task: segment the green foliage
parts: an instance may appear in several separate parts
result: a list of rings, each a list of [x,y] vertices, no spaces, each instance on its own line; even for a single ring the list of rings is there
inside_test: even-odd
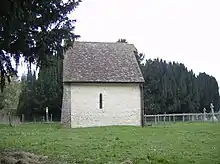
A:
[[[19,78],[15,77],[12,77],[11,80],[10,84],[8,83],[6,83],[6,86],[4,91],[3,92],[3,93],[5,96],[4,102],[5,106],[5,108],[10,109],[16,109],[19,101],[19,96],[21,92],[22,88],[22,82],[17,79]]]
[[[63,87],[62,86],[62,59],[58,56],[54,56],[47,60],[50,62],[49,66],[47,63],[42,64],[42,65],[39,72],[36,89],[36,98],[40,107],[45,109],[47,106],[49,109],[49,113],[53,115],[53,117],[59,120],[60,118],[62,102]]]
[[[15,114],[16,112],[17,107],[19,100],[19,96],[21,92],[22,87],[21,89],[22,84],[18,79],[18,78],[14,76],[11,79],[10,85],[7,81],[6,83],[6,86],[3,92],[0,92],[0,110],[3,110],[3,113],[7,113],[10,112],[10,114]]]
[[[118,126],[114,127],[85,128],[79,129],[71,129],[57,128],[57,124],[27,124],[19,125],[14,128],[9,128],[3,125],[0,125],[0,137],[1,135],[0,146],[1,150],[7,149],[24,150],[39,154],[48,156],[50,162],[55,164],[66,163],[79,163],[86,164],[109,163],[120,164],[124,163],[143,164],[187,164],[192,163],[196,164],[219,163],[220,159],[219,153],[220,145],[220,132],[219,130],[220,124],[206,123],[187,123],[183,124],[171,124],[167,126],[157,126],[144,128],[138,127],[122,127]]]
[[[6,77],[14,73],[16,73],[14,68],[12,66],[11,61],[15,59],[17,66],[21,57],[24,57],[25,60],[31,63],[36,63],[39,65],[46,60],[46,56],[49,56],[58,54],[62,54],[63,50],[78,36],[73,33],[74,25],[75,20],[69,20],[68,14],[74,10],[79,4],[80,0],[65,0],[67,1],[59,0],[34,1],[26,0],[15,0],[17,1],[2,0],[0,8],[0,30],[1,28],[0,37],[0,63],[1,85],[1,89],[5,84]]]
[[[62,59],[58,56],[52,56],[47,59],[47,61],[41,64],[37,80],[36,77],[35,72],[28,71],[28,73],[25,87],[24,87],[20,97],[17,114],[18,115],[24,114],[26,119],[29,120],[33,120],[34,117],[38,117],[46,115],[45,114],[45,108],[48,107],[49,109],[49,114],[53,114],[53,119],[58,120],[60,120],[61,109],[62,103],[62,93],[63,95],[62,88]]]
[[[220,107],[219,100],[219,89],[218,84],[215,78],[206,74],[207,73],[200,73],[197,79],[198,87],[199,87],[200,101],[199,100],[201,108],[205,108],[209,110],[207,111],[210,111],[210,102],[211,102],[216,105],[214,106]]]
[[[0,110],[4,109],[5,105],[4,104],[4,95],[1,91],[0,94]]]
[[[26,118],[32,117],[32,113],[36,110],[35,107],[36,106],[35,99],[35,93],[36,81],[36,77],[35,72],[33,73],[32,74],[31,69],[29,66],[27,75],[26,77],[22,77],[24,85],[23,86],[22,91],[19,97],[19,101],[16,114],[20,116],[23,114],[27,117]]]
[[[179,113],[198,112],[202,112],[203,108],[207,108],[207,112],[211,109],[209,107],[211,102],[213,102],[216,108],[214,109],[219,109],[219,98],[218,85],[215,78],[204,73],[200,74],[197,78],[191,70],[189,71],[183,64],[174,62],[172,63],[157,59],[153,60],[149,59],[150,60],[146,60],[145,64],[142,64],[141,67],[145,80],[144,89],[145,109],[145,113],[150,114],[165,113]]]

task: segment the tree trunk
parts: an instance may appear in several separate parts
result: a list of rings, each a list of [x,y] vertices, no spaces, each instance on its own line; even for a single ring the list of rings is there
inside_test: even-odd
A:
[[[12,127],[11,112],[9,112],[8,115],[9,122],[9,126]]]

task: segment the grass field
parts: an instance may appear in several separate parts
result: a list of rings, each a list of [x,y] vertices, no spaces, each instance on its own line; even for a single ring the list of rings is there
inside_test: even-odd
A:
[[[126,161],[135,164],[160,164],[185,164],[189,163],[204,164],[220,164],[220,124],[204,123],[188,123],[183,124],[179,123],[177,124],[167,125],[166,127],[162,126],[148,127],[143,128],[139,127],[104,127],[94,128],[68,129],[60,128],[59,125],[53,124],[33,124],[19,125],[16,127],[11,128],[5,125],[0,125],[0,151],[7,149],[23,150],[40,154],[47,155],[51,163],[55,163],[66,164],[64,163],[99,164],[103,163],[114,164],[121,163]]]

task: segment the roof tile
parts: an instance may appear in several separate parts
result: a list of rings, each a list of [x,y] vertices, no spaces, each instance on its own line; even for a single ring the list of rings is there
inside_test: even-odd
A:
[[[76,41],[70,49],[68,49],[64,55],[64,64],[63,81],[66,82],[126,82],[130,83],[137,82],[145,82],[143,77],[136,59],[134,51],[137,51],[133,44],[119,43],[115,43],[93,42],[82,42]]]

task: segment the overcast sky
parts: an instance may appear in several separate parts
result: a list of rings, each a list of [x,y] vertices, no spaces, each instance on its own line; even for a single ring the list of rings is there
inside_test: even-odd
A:
[[[220,65],[219,57],[220,51],[220,0],[84,0],[70,17],[77,19],[75,33],[82,36],[79,40],[86,41],[116,42],[118,38],[125,38],[130,43],[135,45],[139,52],[144,52],[147,58],[156,58],[158,57],[170,61],[175,61],[184,63],[189,69],[193,69],[194,73],[205,72],[216,77],[219,83],[220,81],[220,74],[218,70]]]
[[[205,72],[216,77],[216,78],[220,84],[220,72],[218,67],[220,66],[219,56],[220,52],[220,0],[84,0],[71,15],[71,17],[77,19],[75,33],[82,36],[79,40],[86,41],[115,42],[120,38],[125,38],[130,43],[135,45],[139,52],[143,52],[146,56],[146,58],[156,58],[158,57],[168,61],[175,61],[184,63],[189,69],[193,69],[194,73]]]

